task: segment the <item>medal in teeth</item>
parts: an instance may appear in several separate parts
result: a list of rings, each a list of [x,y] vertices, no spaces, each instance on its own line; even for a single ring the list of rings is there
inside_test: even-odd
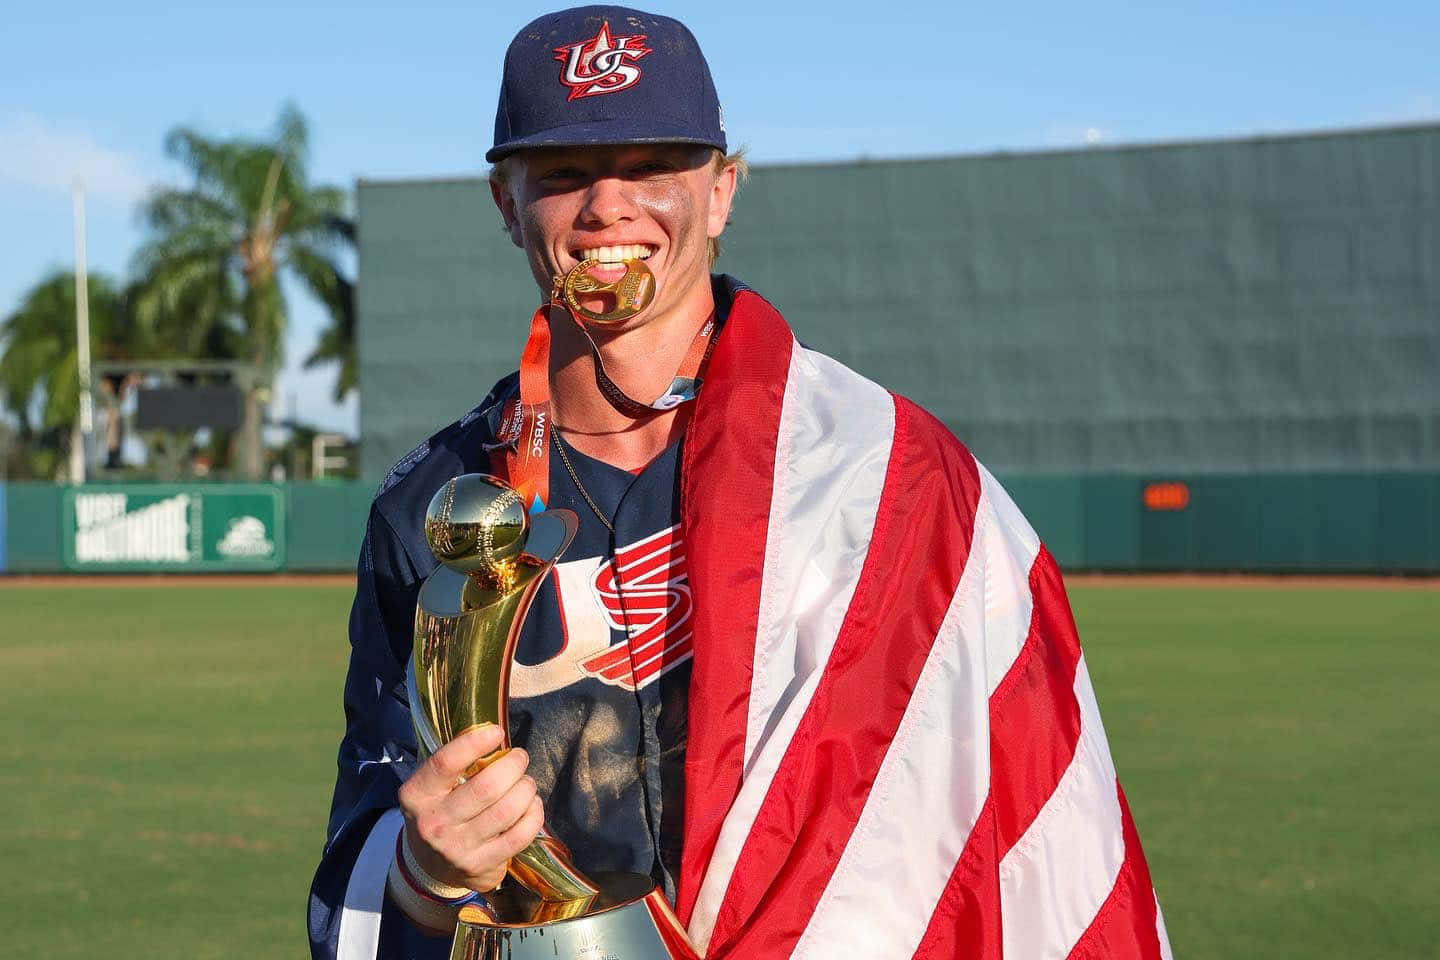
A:
[[[630,244],[587,248],[578,251],[581,261],[564,276],[556,278],[551,300],[561,300],[577,318],[582,317],[594,323],[606,324],[624,321],[644,310],[653,299],[656,288],[653,274],[644,262],[655,251],[649,245]],[[608,311],[594,311],[581,304],[580,296],[595,294],[614,296],[614,306]],[[612,282],[606,282],[589,272],[596,268],[613,269],[624,267],[624,275]]]

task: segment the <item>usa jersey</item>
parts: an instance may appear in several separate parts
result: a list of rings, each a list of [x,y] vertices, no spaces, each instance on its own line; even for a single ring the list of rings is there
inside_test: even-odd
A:
[[[531,754],[529,770],[545,800],[547,827],[567,844],[583,870],[625,870],[653,875],[672,899],[679,866],[690,651],[690,595],[678,514],[678,443],[636,475],[586,456],[567,446],[565,454],[590,498],[614,526],[614,534],[602,524],[555,453],[550,458],[551,507],[569,507],[581,518],[579,533],[541,589],[521,635],[511,678],[510,720],[513,738]]]

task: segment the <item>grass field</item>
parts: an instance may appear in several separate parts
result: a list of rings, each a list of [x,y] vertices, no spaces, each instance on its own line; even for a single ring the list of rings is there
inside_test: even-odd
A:
[[[305,953],[303,902],[321,842],[338,736],[349,590],[329,587],[87,586],[0,588],[0,720],[9,731],[0,772],[0,896],[6,929],[0,955],[20,957],[298,957]],[[1440,956],[1440,591],[1128,585],[1075,588],[1072,596],[1121,777],[1146,846],[1177,958],[1415,958]]]

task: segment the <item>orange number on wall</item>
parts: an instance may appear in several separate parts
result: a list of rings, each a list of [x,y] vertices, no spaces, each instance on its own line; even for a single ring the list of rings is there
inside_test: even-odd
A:
[[[1152,511],[1179,511],[1187,508],[1190,500],[1190,493],[1187,484],[1177,482],[1149,483],[1143,490],[1142,501],[1146,509]]]

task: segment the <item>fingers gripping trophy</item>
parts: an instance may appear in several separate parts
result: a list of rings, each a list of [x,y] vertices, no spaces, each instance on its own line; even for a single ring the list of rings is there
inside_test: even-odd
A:
[[[472,777],[510,748],[507,715],[509,672],[520,630],[536,589],[575,535],[578,520],[572,511],[559,509],[527,514],[519,494],[501,479],[481,473],[454,477],[435,494],[426,513],[424,533],[440,565],[424,583],[417,604],[413,656],[408,680],[411,714],[423,760],[454,738],[487,723],[497,725],[504,735],[500,749],[474,762],[465,773]],[[585,874],[574,865],[563,843],[544,831],[509,863],[510,884],[462,908],[451,952],[452,960],[524,960],[531,957],[692,958],[696,955],[667,902],[649,877],[627,873]]]

